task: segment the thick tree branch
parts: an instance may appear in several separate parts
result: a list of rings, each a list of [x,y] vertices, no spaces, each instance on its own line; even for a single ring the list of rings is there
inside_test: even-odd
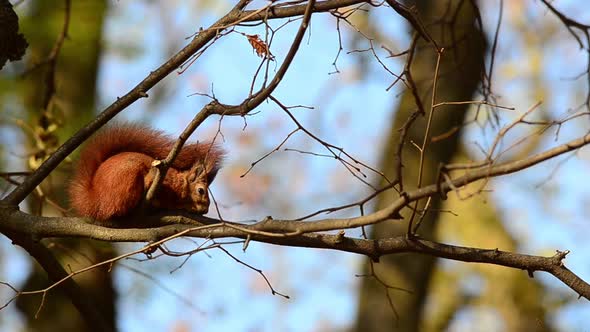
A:
[[[256,13],[256,10],[245,11],[241,16],[247,18],[242,21],[244,22],[261,21],[263,20],[270,19],[286,18],[303,15],[306,9],[307,4],[284,6],[284,4],[279,4],[279,6],[270,7],[268,11]],[[322,12],[327,12],[335,9],[342,8],[358,4],[368,2],[365,0],[329,0],[325,1],[319,1],[314,5],[313,12],[319,13]]]
[[[590,300],[590,285],[584,281],[564,266],[562,261],[568,252],[559,252],[551,257],[536,256],[507,252],[496,249],[482,249],[449,245],[426,240],[415,237],[409,238],[402,236],[372,240],[350,238],[340,234],[296,233],[286,234],[276,229],[283,229],[282,224],[311,224],[315,222],[298,222],[267,219],[252,225],[223,222],[212,224],[215,220],[204,217],[193,217],[197,222],[184,216],[163,216],[159,218],[160,223],[177,223],[156,227],[115,229],[87,223],[83,218],[56,218],[32,216],[15,210],[9,213],[4,208],[0,212],[3,228],[15,229],[36,239],[51,237],[82,237],[114,242],[153,242],[178,235],[205,238],[224,238],[229,237],[240,238],[279,245],[298,247],[330,249],[366,255],[376,261],[383,255],[406,253],[419,253],[458,261],[493,264],[525,270],[531,275],[535,271],[544,271],[553,275],[580,295]],[[156,218],[145,218],[136,222],[154,222]],[[186,224],[177,224],[182,221]]]

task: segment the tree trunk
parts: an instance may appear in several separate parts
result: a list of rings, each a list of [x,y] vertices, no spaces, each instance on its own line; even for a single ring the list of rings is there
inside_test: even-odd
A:
[[[427,30],[440,46],[445,48],[440,65],[436,102],[471,100],[480,81],[484,66],[485,42],[483,32],[477,28],[475,11],[468,1],[416,1],[415,5]],[[395,310],[391,308],[384,287],[373,278],[365,277],[361,283],[356,331],[401,331],[414,332],[419,331],[435,261],[432,257],[404,254],[381,258],[380,264],[374,264],[375,273],[386,285],[403,288],[412,292],[388,290]],[[430,143],[425,155],[422,184],[435,183],[439,163],[448,163],[458,150],[462,124],[468,105],[455,105],[438,108],[433,118],[430,137],[451,133],[446,138]],[[421,38],[417,46],[411,70],[418,92],[427,114],[430,110],[433,80],[437,56],[435,49]],[[402,151],[403,161],[402,175],[405,189],[415,188],[418,182],[419,150],[410,142],[422,143],[426,129],[427,116],[419,116],[409,131]],[[399,129],[417,108],[412,92],[407,89],[403,94],[395,116],[384,153],[381,168],[389,178],[394,178],[395,149],[399,141]],[[372,228],[371,238],[382,238],[405,234],[410,211],[406,210],[402,213],[404,221],[395,220],[382,223]],[[441,202],[434,198],[419,230],[419,234],[426,238],[433,238]],[[380,209],[390,204],[396,197],[390,194],[380,196],[376,208]],[[370,274],[369,263],[365,263],[365,270]],[[456,11],[455,23],[450,21]]]
[[[19,90],[28,113],[27,125],[35,131],[36,136],[27,136],[32,139],[29,166],[39,163],[66,137],[70,137],[74,130],[91,119],[95,113],[96,87],[99,59],[102,46],[102,31],[107,5],[105,0],[90,0],[86,1],[71,1],[68,33],[57,61],[55,76],[55,94],[47,107],[49,82],[46,78],[50,65],[42,64],[27,73]],[[21,29],[30,43],[26,67],[32,67],[47,60],[50,53],[63,28],[65,16],[65,1],[31,1],[20,16]],[[49,292],[43,302],[40,296],[22,296],[17,299],[17,308],[24,314],[29,331],[83,331],[90,330],[66,295],[57,289]],[[73,271],[111,257],[114,253],[112,245],[88,240],[69,239],[44,241],[65,268]],[[116,330],[116,297],[110,272],[107,267],[80,274],[75,280],[91,302],[97,306],[110,330]],[[54,172],[40,187],[44,194],[64,207],[68,206],[64,193],[69,167],[65,162],[61,167],[65,172]],[[22,286],[22,290],[40,290],[51,284],[45,272],[34,262],[33,269]],[[59,213],[54,207],[38,197],[32,197],[27,200],[31,212],[45,215]]]

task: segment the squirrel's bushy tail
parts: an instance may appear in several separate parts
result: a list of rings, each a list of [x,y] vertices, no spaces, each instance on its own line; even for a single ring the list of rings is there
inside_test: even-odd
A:
[[[70,204],[80,215],[94,217],[100,204],[98,195],[93,187],[94,175],[101,164],[111,157],[122,152],[137,152],[158,158],[168,152],[172,148],[171,140],[159,131],[138,125],[130,124],[117,124],[106,128],[102,130],[84,146],[69,187]]]

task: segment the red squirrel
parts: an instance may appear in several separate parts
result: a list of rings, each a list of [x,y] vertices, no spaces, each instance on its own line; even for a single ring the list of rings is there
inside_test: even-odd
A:
[[[134,124],[118,124],[102,130],[83,149],[72,180],[69,187],[70,204],[79,215],[101,220],[128,215],[136,209],[154,180],[155,172],[151,163],[156,159],[160,160],[165,159],[176,141],[160,131]],[[155,196],[150,203],[152,207],[166,209],[181,209],[200,214],[207,214],[209,206],[208,187],[214,179],[221,165],[223,150],[211,143],[191,143],[184,145],[165,177]]]

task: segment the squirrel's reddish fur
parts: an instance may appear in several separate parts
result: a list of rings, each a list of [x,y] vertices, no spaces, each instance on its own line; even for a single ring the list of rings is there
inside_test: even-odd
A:
[[[151,163],[156,159],[160,160],[165,159],[176,141],[160,131],[138,125],[126,124],[119,124],[104,129],[83,148],[69,190],[70,204],[78,214],[100,220],[105,220],[113,217],[127,215],[138,206],[153,180],[154,174]],[[207,212],[209,204],[208,187],[218,173],[223,155],[222,150],[212,143],[191,143],[184,145],[168,172],[151,205],[160,208],[181,209],[203,214]]]

